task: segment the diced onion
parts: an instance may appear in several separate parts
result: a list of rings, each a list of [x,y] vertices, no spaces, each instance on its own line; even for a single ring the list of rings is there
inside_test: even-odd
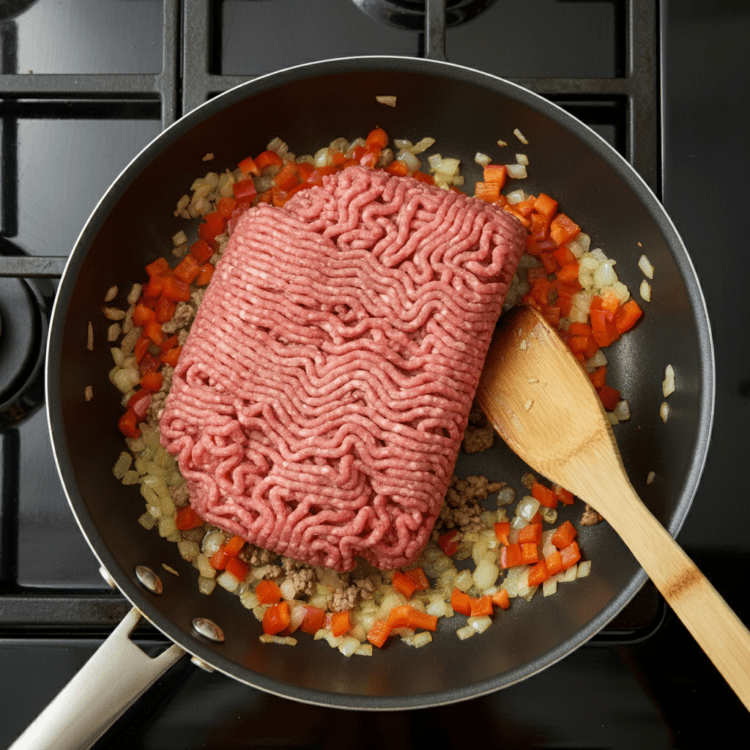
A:
[[[642,299],[647,302],[651,302],[651,286],[644,278],[641,282],[639,291]]]
[[[660,405],[659,413],[664,423],[666,423],[668,419],[669,413],[669,406],[666,401]]]
[[[477,633],[481,633],[485,631],[492,623],[492,619],[488,616],[477,616],[473,617],[468,617],[467,623],[472,626]]]
[[[528,157],[524,154],[519,153],[517,154],[516,155],[516,163],[520,165],[527,166],[529,165],[529,161]]]
[[[482,152],[477,152],[475,156],[474,161],[481,166],[488,166],[491,162],[491,158],[489,155],[481,153]]]
[[[521,202],[527,199],[525,193],[522,189],[518,189],[510,192],[506,196],[509,204],[513,205]]]
[[[629,404],[627,400],[624,399],[619,401],[613,411],[615,415],[619,421],[625,421],[629,419],[630,415]]]
[[[528,141],[518,128],[516,128],[513,132],[514,134],[523,144],[528,145]]]
[[[471,624],[467,624],[467,625],[457,630],[456,634],[460,640],[464,640],[472,636],[477,632]]]
[[[387,106],[396,107],[397,103],[397,97],[390,95],[376,95],[376,101]]]
[[[673,368],[671,364],[667,364],[665,371],[665,377],[662,385],[663,395],[665,399],[675,391],[675,376]]]
[[[403,149],[396,154],[396,159],[403,161],[406,165],[410,173],[420,170],[421,165],[421,161],[410,151]]]
[[[519,164],[507,164],[506,168],[508,176],[514,179],[525,179],[528,175],[527,170],[525,165]]]
[[[653,279],[654,273],[654,268],[645,254],[640,257],[638,262],[638,266],[647,278]]]
[[[539,509],[540,505],[539,501],[532,496],[525,496],[519,503],[516,510],[516,516],[522,518],[526,521],[529,522]]]

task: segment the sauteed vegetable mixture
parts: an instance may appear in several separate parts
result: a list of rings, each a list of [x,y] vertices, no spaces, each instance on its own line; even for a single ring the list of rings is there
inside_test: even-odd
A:
[[[522,478],[525,494],[516,503],[516,491],[505,483],[478,476],[453,477],[436,525],[416,564],[404,570],[382,571],[363,561],[347,574],[281,557],[207,523],[190,507],[187,489],[174,458],[161,446],[159,420],[174,371],[197,308],[239,216],[249,207],[263,202],[282,207],[294,194],[323,183],[323,178],[355,164],[459,191],[465,188],[458,160],[436,154],[424,157],[435,141],[391,141],[384,130],[376,127],[363,139],[337,139],[311,156],[295,156],[279,138],[258,154],[244,158],[235,169],[198,178],[177,205],[175,215],[192,223],[199,218],[197,235],[191,243],[185,230],[174,235],[171,252],[146,266],[143,282],[134,284],[127,295],[127,311],[109,305],[118,292],[109,290],[105,314],[112,322],[108,336],[115,362],[109,379],[123,394],[123,412],[118,425],[128,444],[114,466],[114,475],[125,484],[139,485],[147,507],[139,523],[178,545],[180,555],[197,569],[199,591],[210,595],[217,585],[235,594],[263,625],[262,640],[293,645],[301,632],[326,641],[347,656],[372,653],[372,647],[384,648],[396,637],[415,648],[430,642],[441,618],[464,618],[456,632],[462,640],[488,628],[516,598],[530,600],[541,587],[544,597],[555,593],[557,585],[589,574],[591,562],[582,559],[573,522],[558,518],[558,509],[578,502],[563,487],[545,485],[529,474]],[[505,302],[506,308],[521,303],[536,307],[553,324],[586,370],[614,424],[629,417],[628,403],[607,381],[607,359],[603,350],[635,325],[643,312],[616,275],[614,264],[548,194],[529,195],[520,186],[527,173],[528,158],[518,154],[514,164],[501,164],[478,152],[483,179],[475,183],[472,195],[513,213],[526,229],[526,249]],[[462,445],[467,453],[491,446],[494,432],[480,411],[473,409]],[[595,524],[602,518],[587,508],[578,524]]]

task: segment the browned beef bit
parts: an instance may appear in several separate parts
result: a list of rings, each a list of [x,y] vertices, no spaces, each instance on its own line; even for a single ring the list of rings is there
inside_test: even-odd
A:
[[[581,526],[591,526],[596,525],[603,521],[604,517],[596,511],[588,504],[586,504],[580,523]]]
[[[260,567],[268,564],[277,557],[277,553],[272,552],[263,548],[260,548],[250,544],[246,544],[239,554],[239,557],[246,562],[252,567]]]
[[[189,502],[189,494],[186,482],[181,484],[171,485],[168,487],[171,498],[177,507],[185,507]]]
[[[469,414],[468,423],[464,435],[462,443],[463,450],[467,453],[474,453],[483,451],[488,449],[492,446],[495,433],[494,429],[485,415],[479,407],[473,404]]]
[[[333,596],[330,606],[331,611],[344,611],[356,608],[362,600],[371,599],[374,593],[376,587],[374,582],[369,578],[361,578],[352,581],[348,587],[335,590]]]
[[[314,592],[317,579],[315,571],[313,567],[288,558],[283,558],[282,563],[283,572],[286,577],[286,580],[291,582],[294,588],[294,599],[310,596]]]
[[[503,487],[502,483],[496,482],[490,482],[488,478],[483,476],[470,476],[463,480],[453,475],[440,515],[444,527],[448,529],[458,527],[464,532],[479,531],[482,525],[481,515],[484,510],[482,503],[490,493],[496,492]]]

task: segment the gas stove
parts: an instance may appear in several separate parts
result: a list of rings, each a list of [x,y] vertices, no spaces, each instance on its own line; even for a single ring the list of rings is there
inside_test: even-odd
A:
[[[717,371],[716,416],[710,453],[699,492],[678,539],[746,623],[750,616],[742,585],[750,548],[740,469],[746,464],[750,355],[737,339],[750,322],[744,300],[744,177],[750,164],[745,135],[750,74],[737,53],[750,33],[750,7],[728,0],[707,5],[696,0],[530,0],[522,4],[493,0],[327,0],[318,4],[307,0],[141,0],[7,0],[0,3],[0,568],[0,746],[8,745],[80,667],[129,609],[128,602],[108,587],[67,506],[48,437],[43,394],[44,348],[57,279],[89,213],[121,169],[161,130],[214,95],[273,70],[323,58],[375,54],[445,59],[507,78],[550,99],[584,121],[624,155],[665,204],[689,250],[705,294],[715,342]],[[584,647],[536,677],[497,693],[457,705],[416,712],[361,714],[294,704],[184,663],[172,669],[96,744],[96,748],[335,747],[367,741],[371,744],[470,746],[480,738],[515,747],[689,747],[708,730],[711,705],[721,707],[721,728],[746,723],[746,713],[649,583],[619,617]],[[150,626],[141,626],[135,638],[146,650],[162,648],[166,640]],[[723,227],[739,228],[725,240],[719,233]],[[719,253],[729,253],[729,263],[716,263]],[[283,720],[290,708],[298,722]]]

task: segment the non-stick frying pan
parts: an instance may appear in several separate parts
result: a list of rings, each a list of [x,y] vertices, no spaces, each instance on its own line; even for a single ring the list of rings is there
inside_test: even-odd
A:
[[[107,323],[100,310],[105,292],[112,284],[125,288],[141,278],[144,265],[169,249],[171,237],[182,225],[173,216],[175,202],[208,167],[201,157],[214,153],[210,168],[220,172],[279,136],[297,153],[311,153],[340,135],[352,139],[380,125],[393,137],[417,140],[427,135],[437,139],[433,151],[460,158],[469,184],[480,175],[473,156],[480,150],[509,163],[517,151],[527,154],[530,164],[524,190],[551,194],[616,262],[618,275],[636,294],[642,277],[636,261],[645,252],[654,265],[653,296],[637,329],[611,347],[609,376],[628,398],[633,418],[617,428],[617,437],[631,481],[654,513],[673,535],[680,529],[697,487],[709,442],[714,392],[713,354],[705,306],[688,254],[660,203],[629,165],[590,129],[538,95],[495,77],[447,63],[407,58],[370,57],[326,61],[288,69],[255,80],[211,100],[166,130],[133,160],[102,199],[80,235],[60,285],[49,335],[47,390],[50,429],[61,478],[82,531],[117,588],[175,645],[158,665],[146,657],[146,666],[107,668],[111,655],[99,664],[110,683],[114,672],[137,673],[145,685],[184,650],[206,665],[257,688],[300,701],[351,709],[388,710],[440,705],[478,696],[525,679],[567,655],[608,623],[638,591],[646,576],[607,524],[581,530],[581,546],[593,563],[592,574],[549,597],[517,602],[483,634],[462,642],[454,634],[459,617],[443,622],[433,644],[419,650],[395,643],[370,657],[345,658],[325,643],[302,637],[294,648],[260,644],[260,626],[237,598],[219,590],[208,598],[198,593],[195,570],[180,558],[176,547],[136,523],[144,505],[136,488],[119,485],[111,469],[123,445],[115,425],[120,414],[119,395],[106,384],[111,358],[104,334]],[[459,470],[519,484],[524,467],[502,443],[487,454],[471,457]],[[677,381],[667,424],[659,416],[665,365],[673,364]],[[163,593],[152,593],[137,580],[136,566],[146,566],[161,575]],[[206,618],[221,627],[225,639],[220,644],[196,632],[195,618]],[[92,320],[96,344],[93,352],[86,351],[86,330]],[[377,103],[377,95],[397,96],[396,108]],[[138,649],[122,636],[114,649]],[[92,384],[96,397],[86,402],[83,390]],[[178,578],[163,571],[162,562],[179,571]],[[516,140],[514,129],[521,130],[529,145]],[[497,139],[510,144],[500,152]]]

